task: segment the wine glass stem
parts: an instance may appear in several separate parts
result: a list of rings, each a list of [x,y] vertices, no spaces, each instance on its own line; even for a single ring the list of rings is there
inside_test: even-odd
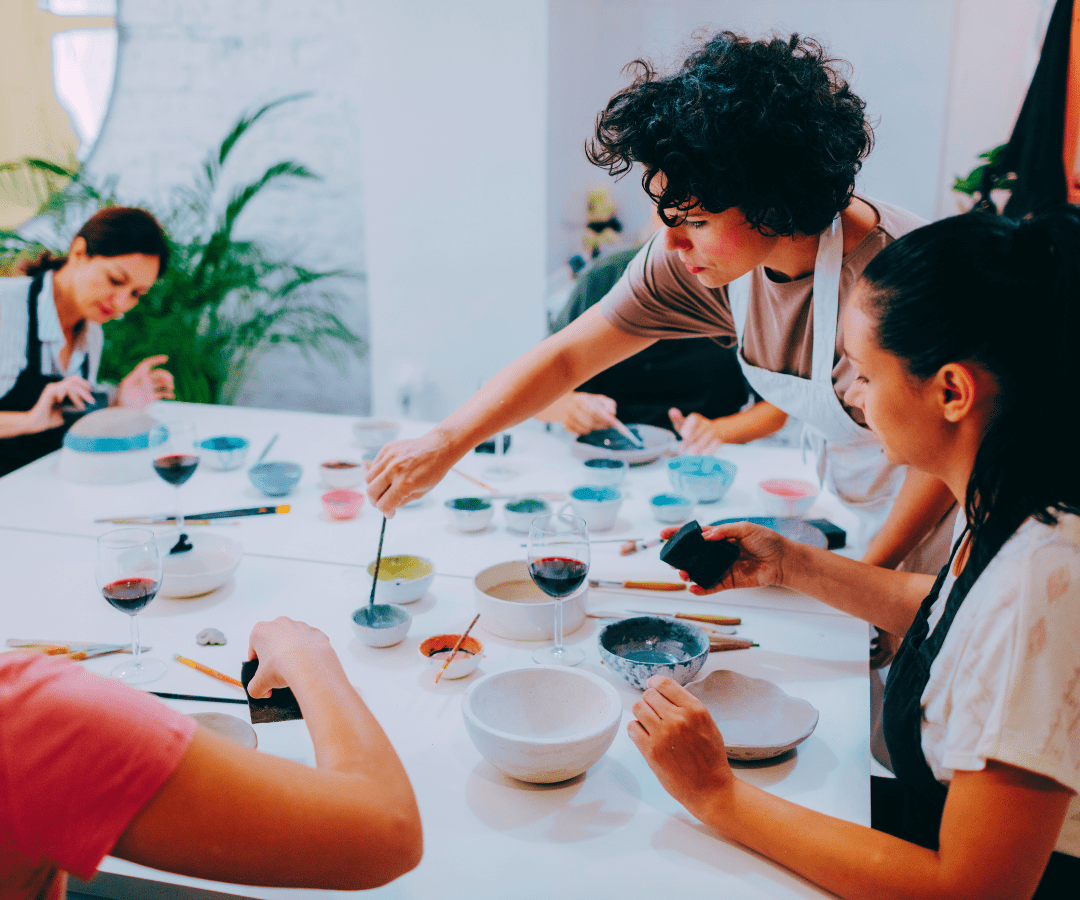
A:
[[[553,652],[560,655],[563,651],[563,598],[555,598],[554,640]]]
[[[176,508],[176,520],[178,532],[183,532],[184,518],[182,504],[181,494],[179,485],[176,486],[176,499],[177,503]]]
[[[141,647],[139,633],[137,615],[131,615],[131,630],[132,652],[133,659],[136,665],[138,664],[141,651]]]

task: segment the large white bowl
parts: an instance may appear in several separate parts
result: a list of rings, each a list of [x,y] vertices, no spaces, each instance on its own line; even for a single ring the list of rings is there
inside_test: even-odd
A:
[[[242,544],[221,534],[193,529],[187,533],[194,549],[179,555],[168,552],[176,542],[176,531],[168,531],[158,540],[162,563],[163,579],[158,593],[162,596],[176,598],[186,598],[204,595],[226,584],[231,578],[243,555]]]
[[[554,635],[554,600],[536,587],[529,575],[526,561],[520,560],[495,565],[481,571],[474,577],[474,592],[477,610],[481,616],[478,625],[493,635],[510,639],[532,641],[551,640]],[[563,601],[564,634],[574,632],[584,622],[588,589],[587,584]]]
[[[481,755],[497,768],[514,778],[531,783],[555,783],[575,777],[594,765],[609,748],[619,727],[623,710],[620,695],[606,680],[588,671],[556,666],[519,669],[493,673],[480,678],[462,697],[462,711],[467,733]]]
[[[78,420],[65,435],[59,461],[59,474],[67,480],[85,483],[108,484],[133,482],[153,477],[154,448],[161,438],[153,431],[157,421],[141,411],[118,407],[113,407],[89,413]]]

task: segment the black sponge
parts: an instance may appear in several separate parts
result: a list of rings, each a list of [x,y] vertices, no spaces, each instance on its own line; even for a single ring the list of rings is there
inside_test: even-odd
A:
[[[725,540],[705,541],[700,524],[696,520],[688,523],[667,541],[660,553],[660,559],[674,568],[686,571],[692,581],[704,588],[709,589],[717,585],[739,557],[739,551],[737,545]]]

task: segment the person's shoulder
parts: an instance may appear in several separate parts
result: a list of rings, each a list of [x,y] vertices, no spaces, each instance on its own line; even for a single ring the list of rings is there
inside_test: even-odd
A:
[[[859,198],[873,208],[877,214],[878,222],[874,230],[888,242],[895,240],[911,231],[928,224],[927,220],[901,207],[878,200],[859,195]]]

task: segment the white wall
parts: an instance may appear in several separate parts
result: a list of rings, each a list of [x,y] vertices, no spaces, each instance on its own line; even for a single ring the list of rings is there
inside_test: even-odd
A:
[[[423,418],[441,417],[462,403],[485,380],[543,337],[542,299],[544,290],[547,0],[458,0],[454,2],[388,3],[367,1],[356,48],[364,84],[379,86],[362,94],[362,165],[365,178],[370,328],[374,377],[374,410],[379,414],[397,413],[403,379],[411,381],[412,415]]]
[[[835,55],[850,62],[852,87],[867,103],[867,113],[876,123],[876,145],[861,173],[857,189],[932,219],[956,211],[949,189],[956,174],[965,174],[977,163],[977,154],[1007,139],[1032,73],[1051,0],[779,0],[551,0],[550,56],[549,266],[552,270],[580,249],[586,191],[595,186],[612,185],[608,176],[585,161],[581,144],[591,135],[596,114],[627,79],[619,70],[640,55],[674,67],[685,57],[693,33],[709,34],[724,28],[759,36],[775,31],[816,37]],[[630,238],[646,226],[649,207],[635,172],[612,186]]]
[[[271,190],[251,204],[238,229],[242,236],[260,236],[311,267],[364,271],[364,194],[358,161],[360,72],[356,56],[356,35],[361,30],[362,7],[351,0],[321,0],[301,3],[285,0],[121,0],[117,14],[121,37],[114,99],[87,167],[94,176],[120,175],[119,191],[123,200],[163,199],[173,186],[190,183],[194,167],[219,143],[241,113],[273,99],[303,91],[313,92],[309,99],[280,108],[262,120],[238,145],[226,171],[234,184],[258,175],[268,165],[284,158],[296,159],[324,177],[320,183],[304,182],[287,190]],[[259,367],[239,401],[250,405],[344,412],[366,412],[369,406],[369,361],[354,360],[345,374],[324,363],[309,364],[293,351],[275,350]],[[353,330],[367,337],[366,291],[362,280],[338,285],[350,300],[344,315]]]

